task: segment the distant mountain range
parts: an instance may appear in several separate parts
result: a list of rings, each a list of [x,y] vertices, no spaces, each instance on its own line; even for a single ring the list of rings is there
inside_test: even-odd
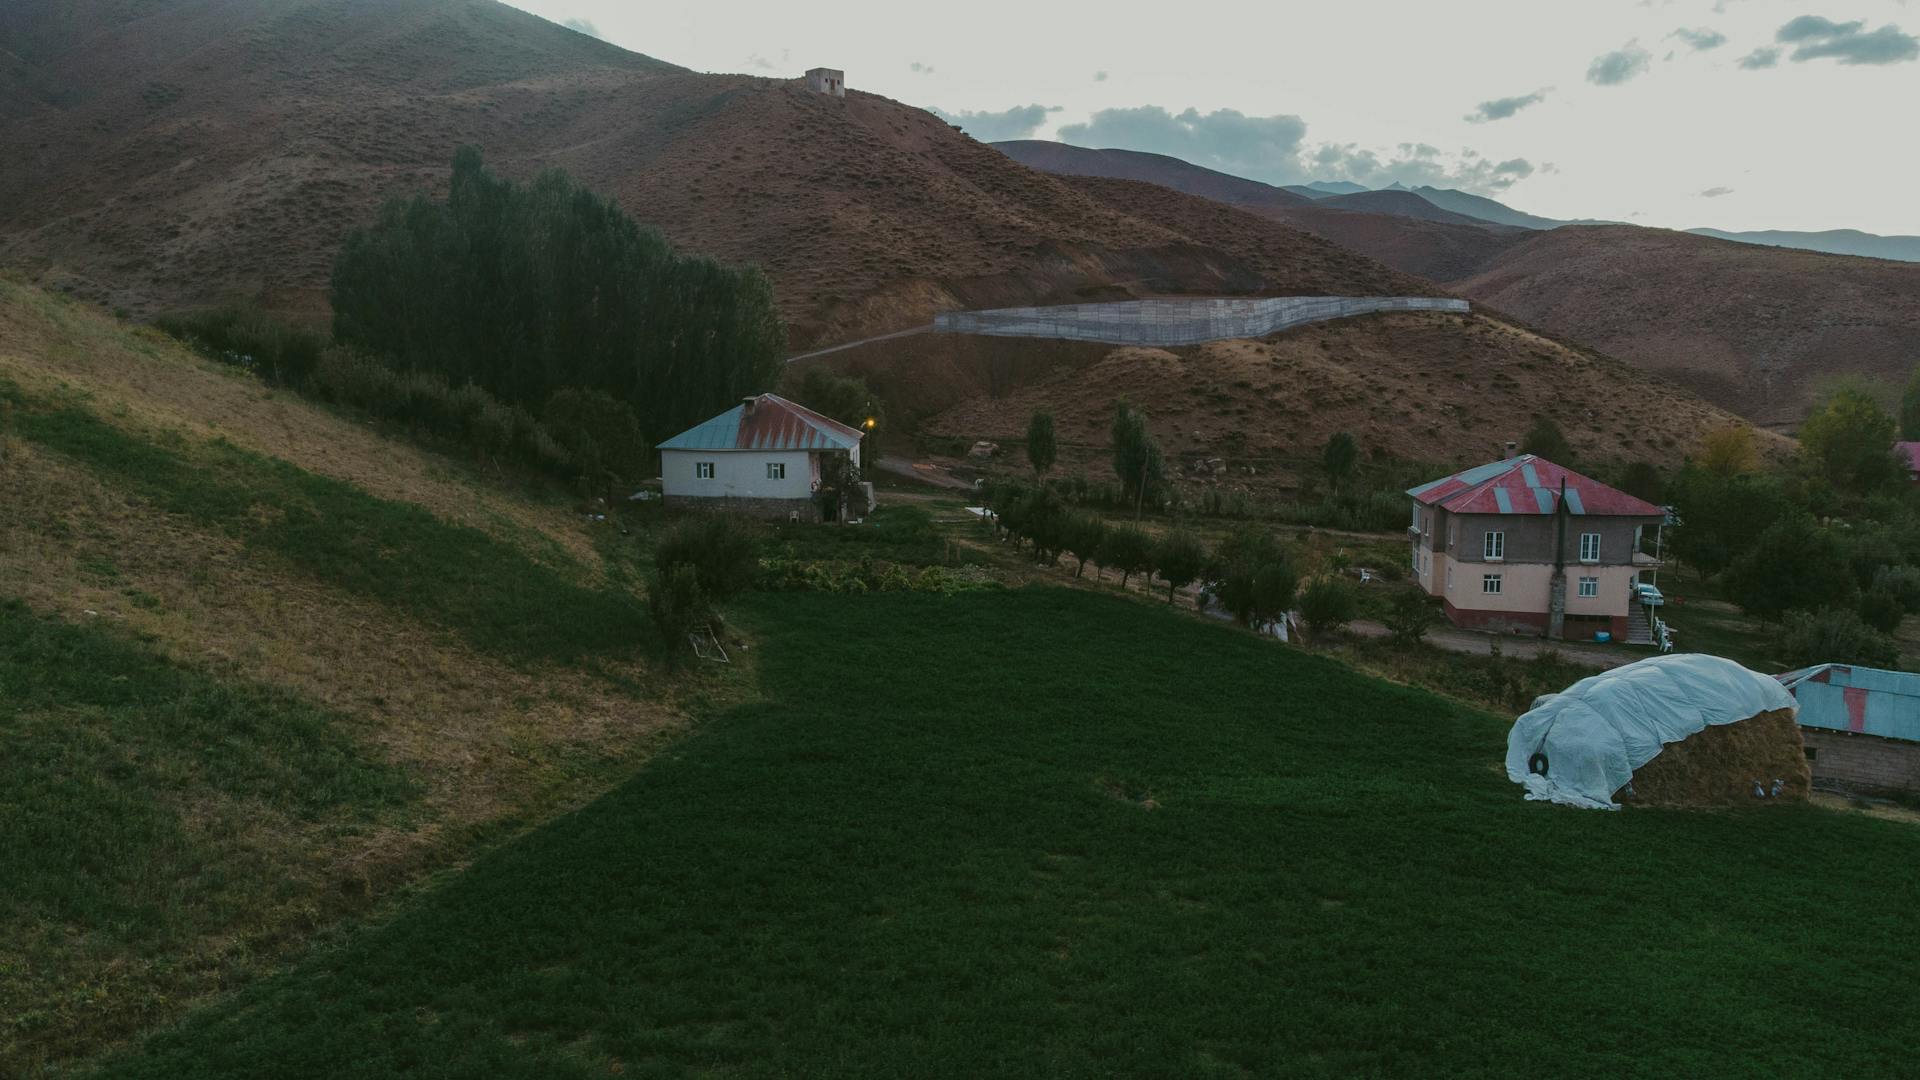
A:
[[[1602,219],[1555,219],[1522,212],[1495,200],[1454,189],[1442,189],[1429,186],[1408,187],[1397,183],[1382,189],[1369,189],[1351,182],[1316,181],[1305,185],[1283,185],[1281,190],[1315,200],[1321,205],[1374,211],[1430,220],[1459,220],[1434,216],[1411,204],[1379,202],[1367,204],[1352,198],[1380,192],[1407,192],[1444,211],[1481,222],[1541,230],[1572,224],[1623,224]],[[1766,230],[1732,231],[1701,227],[1684,231],[1733,242],[1909,262],[1920,262],[1920,236],[1874,234],[1852,229],[1817,231]]]
[[[1804,414],[1819,379],[1839,372],[1903,381],[1920,352],[1920,263],[1854,257],[1888,248],[1836,253],[1768,247],[1746,241],[1768,236],[1784,243],[1810,238],[1849,243],[1902,240],[1858,234],[1732,234],[1731,238],[1613,223],[1565,222],[1519,212],[1493,199],[1429,186],[1350,191],[1329,182],[1284,189],[1207,170],[1164,156],[1028,142],[1000,146],[1011,156],[1041,170],[1070,173],[1082,185],[1123,161],[1129,178],[1206,196],[1314,234],[1401,271],[1430,279],[1462,296],[1663,374],[1714,402],[1766,423],[1791,424]],[[1621,439],[1641,438],[1627,425]]]
[[[1733,232],[1707,228],[1695,228],[1688,231],[1695,234],[1743,243],[1920,263],[1920,236],[1884,236],[1848,229],[1807,232],[1773,230]]]

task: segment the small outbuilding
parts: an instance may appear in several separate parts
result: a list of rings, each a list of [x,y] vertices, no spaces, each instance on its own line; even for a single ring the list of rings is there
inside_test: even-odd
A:
[[[1822,664],[1776,677],[1799,704],[1798,718],[1814,779],[1825,787],[1866,792],[1920,793],[1920,674],[1840,664]]]
[[[858,473],[863,432],[770,392],[746,398],[737,406],[660,444],[663,495],[667,507],[680,509],[709,508],[766,517],[816,520],[864,516],[870,507],[870,489],[848,486],[845,479]],[[821,499],[822,491],[840,493],[839,501]]]
[[[1804,752],[1794,720],[1795,701],[1778,681],[1723,658],[1701,654],[1673,654],[1651,658],[1585,678],[1563,692],[1541,696],[1510,730],[1506,764],[1508,777],[1525,788],[1527,798],[1586,808],[1620,809],[1619,796],[1641,801],[1706,805],[1779,798],[1805,798],[1810,785]]]
[[[846,91],[845,74],[843,70],[818,67],[805,72],[805,79],[808,89],[816,93],[837,97],[845,97]]]

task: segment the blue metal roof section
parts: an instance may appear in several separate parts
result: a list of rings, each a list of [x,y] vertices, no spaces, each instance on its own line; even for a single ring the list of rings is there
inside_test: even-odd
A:
[[[1828,664],[1776,676],[1799,703],[1798,722],[1803,726],[1920,742],[1920,674],[1837,664]]]
[[[1576,488],[1568,487],[1565,492],[1568,509],[1571,514],[1584,515],[1585,511],[1579,492]],[[1547,505],[1551,505],[1550,500]]]
[[[659,444],[659,449],[703,450],[710,449],[738,449],[737,442],[744,405],[737,406]]]
[[[1493,492],[1499,511],[1504,514],[1509,514],[1513,512],[1513,506],[1507,490],[1502,488],[1496,488]]]

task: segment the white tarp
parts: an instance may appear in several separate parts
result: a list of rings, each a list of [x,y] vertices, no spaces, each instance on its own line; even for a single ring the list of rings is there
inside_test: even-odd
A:
[[[1796,708],[1794,700],[1778,681],[1723,658],[1701,654],[1674,654],[1650,658],[1581,680],[1562,693],[1541,696],[1510,730],[1506,767],[1509,778],[1525,787],[1526,797],[1586,808],[1619,809],[1611,795],[1629,782],[1633,772],[1659,754],[1665,744],[1680,741],[1710,726],[1742,721],[1767,711]],[[1529,767],[1536,754],[1544,755],[1545,776]]]

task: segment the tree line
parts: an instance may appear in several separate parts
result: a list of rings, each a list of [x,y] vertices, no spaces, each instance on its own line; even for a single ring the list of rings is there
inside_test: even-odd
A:
[[[503,400],[540,412],[554,395],[568,389],[602,393],[631,409],[644,436],[656,442],[773,383],[785,342],[770,283],[758,269],[733,267],[676,252],[656,230],[637,224],[611,199],[588,190],[559,169],[543,171],[528,185],[509,181],[488,170],[476,148],[458,150],[445,200],[420,194],[388,201],[373,224],[349,234],[335,262],[331,283],[335,340],[405,367],[479,385]]]

